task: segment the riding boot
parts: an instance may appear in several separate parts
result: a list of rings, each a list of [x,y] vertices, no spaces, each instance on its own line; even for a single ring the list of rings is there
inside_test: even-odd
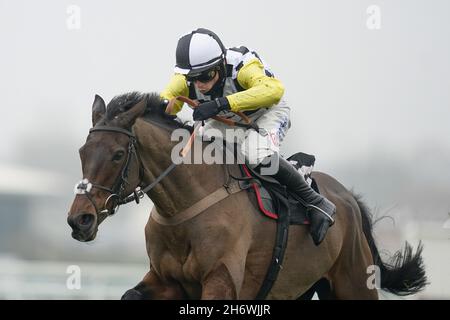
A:
[[[275,154],[264,159],[259,166],[255,168],[260,174],[268,174],[276,179],[279,183],[284,185],[291,191],[299,196],[307,205],[307,210],[310,223],[310,232],[315,245],[319,245],[323,240],[329,227],[334,223],[333,217],[335,213],[336,209],[335,205],[327,199],[313,190],[303,177],[292,164],[277,154],[276,152]],[[272,161],[278,161],[278,170],[275,174],[267,173],[271,171],[267,169],[276,166]],[[262,168],[266,169],[264,172]]]

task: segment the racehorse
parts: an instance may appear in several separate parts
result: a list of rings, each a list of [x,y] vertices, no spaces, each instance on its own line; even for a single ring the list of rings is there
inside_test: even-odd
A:
[[[107,106],[102,98],[96,95],[92,108],[92,127],[85,143],[79,150],[84,180],[76,187],[77,193],[68,214],[68,222],[72,229],[72,237],[79,241],[90,241],[95,238],[100,224],[130,194],[137,200],[140,195],[134,190],[139,186],[154,185],[146,194],[155,205],[145,228],[146,246],[150,262],[148,272],[138,284],[123,295],[123,299],[254,299],[263,282],[271,260],[276,230],[276,222],[260,214],[248,192],[236,192],[202,210],[193,217],[180,219],[175,223],[162,223],[158,220],[176,221],[179,214],[222,187],[231,175],[238,176],[240,172],[237,164],[180,164],[168,173],[167,169],[172,165],[171,152],[176,143],[171,138],[171,133],[178,128],[193,131],[165,112],[158,95],[133,92],[113,98]],[[330,175],[314,171],[313,176],[321,193],[337,206],[335,223],[329,230],[325,239],[319,246],[315,246],[309,234],[307,226],[290,226],[285,258],[277,278],[266,299],[296,299],[307,293],[321,279],[327,281],[328,287],[319,297],[338,299],[378,299],[377,287],[368,285],[371,267],[378,266],[381,289],[400,295],[415,294],[426,286],[426,277],[421,255],[423,247],[419,244],[415,254],[407,242],[403,252],[398,250],[389,263],[382,261],[372,234],[372,215],[361,200]],[[203,148],[209,143],[203,142]]]

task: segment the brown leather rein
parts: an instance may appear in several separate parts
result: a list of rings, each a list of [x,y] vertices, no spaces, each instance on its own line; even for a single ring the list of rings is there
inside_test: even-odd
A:
[[[161,225],[172,226],[180,224],[193,218],[205,211],[208,208],[235,193],[242,191],[239,185],[235,180],[230,183],[228,182],[221,187],[191,206],[173,216],[166,217],[159,214],[155,207],[153,209],[151,213],[151,218]],[[244,113],[240,112],[233,112],[236,114],[246,123],[240,123],[221,116],[214,116],[213,119],[230,126],[243,126],[247,128],[251,128],[258,129]],[[195,108],[199,106],[199,102],[183,96],[178,96],[170,100],[170,101],[166,108],[165,112],[171,114],[177,101],[181,101],[189,105],[190,107]],[[181,152],[181,155],[184,157],[190,149],[198,128],[202,125],[199,122],[194,128],[194,130],[187,144]]]
[[[241,123],[221,116],[213,116],[212,119],[223,123],[230,126],[235,126],[244,127],[248,129],[252,128],[259,132],[258,126],[252,122],[250,118],[242,112],[236,112],[232,111],[237,115],[245,122]],[[166,108],[166,113],[172,114],[173,109],[177,101],[181,101],[187,104],[194,109],[199,106],[199,102],[183,96],[178,96],[170,100]]]
[[[242,191],[236,182],[228,183],[228,181],[222,187],[181,212],[177,216],[167,217],[160,216],[154,207],[152,211],[152,216],[154,220],[163,225],[176,225],[191,219],[204,211],[209,207],[233,194]],[[144,188],[138,187],[130,196],[123,198],[120,192],[117,196],[114,190],[92,184],[86,179],[76,185],[76,193],[85,194],[89,197],[89,192],[92,187],[102,188],[118,198],[116,205],[112,210],[106,209],[106,205],[111,196],[106,200],[105,207],[100,213],[110,215],[117,211],[119,206],[134,201],[138,204],[140,199],[153,188],[177,166],[174,162],[149,185]],[[90,133],[94,131],[111,131],[126,134],[130,139],[128,157],[127,163],[122,171],[120,178],[121,191],[123,191],[124,177],[128,172],[128,164],[132,154],[137,156],[136,139],[133,133],[123,129],[119,128],[104,126],[99,126],[90,130]],[[230,126],[240,126],[248,129],[252,128],[258,131],[258,126],[251,121],[243,112],[233,112],[243,119],[245,123],[241,123],[219,116],[212,117],[213,119]],[[166,113],[171,113],[177,100],[184,102],[193,108],[198,107],[199,102],[182,96],[178,96],[170,101],[166,108]],[[191,148],[197,132],[203,122],[198,122],[195,126],[193,131],[186,145],[180,153],[181,157],[185,157]],[[98,213],[98,208],[94,205]],[[129,150],[135,151],[133,153]]]

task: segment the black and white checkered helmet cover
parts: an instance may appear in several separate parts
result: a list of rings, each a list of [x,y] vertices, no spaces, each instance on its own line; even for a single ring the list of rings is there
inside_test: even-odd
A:
[[[176,60],[175,73],[186,74],[192,74],[201,72],[207,70],[223,61],[226,50],[222,43],[216,34],[209,30],[200,28],[190,33],[185,35],[179,39],[176,51]]]

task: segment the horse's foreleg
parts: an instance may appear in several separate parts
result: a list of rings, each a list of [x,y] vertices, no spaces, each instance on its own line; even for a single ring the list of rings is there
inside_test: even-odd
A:
[[[172,281],[163,281],[154,271],[150,270],[144,277],[142,281],[138,283],[135,287],[125,292],[121,299],[124,300],[148,300],[153,299],[157,300],[172,299],[187,299],[186,295],[184,291],[180,285],[176,282]]]
[[[202,286],[202,292],[201,299],[208,300],[219,299],[223,300],[228,299],[237,299],[237,289],[232,277],[227,267],[222,263],[208,274],[203,281]]]

